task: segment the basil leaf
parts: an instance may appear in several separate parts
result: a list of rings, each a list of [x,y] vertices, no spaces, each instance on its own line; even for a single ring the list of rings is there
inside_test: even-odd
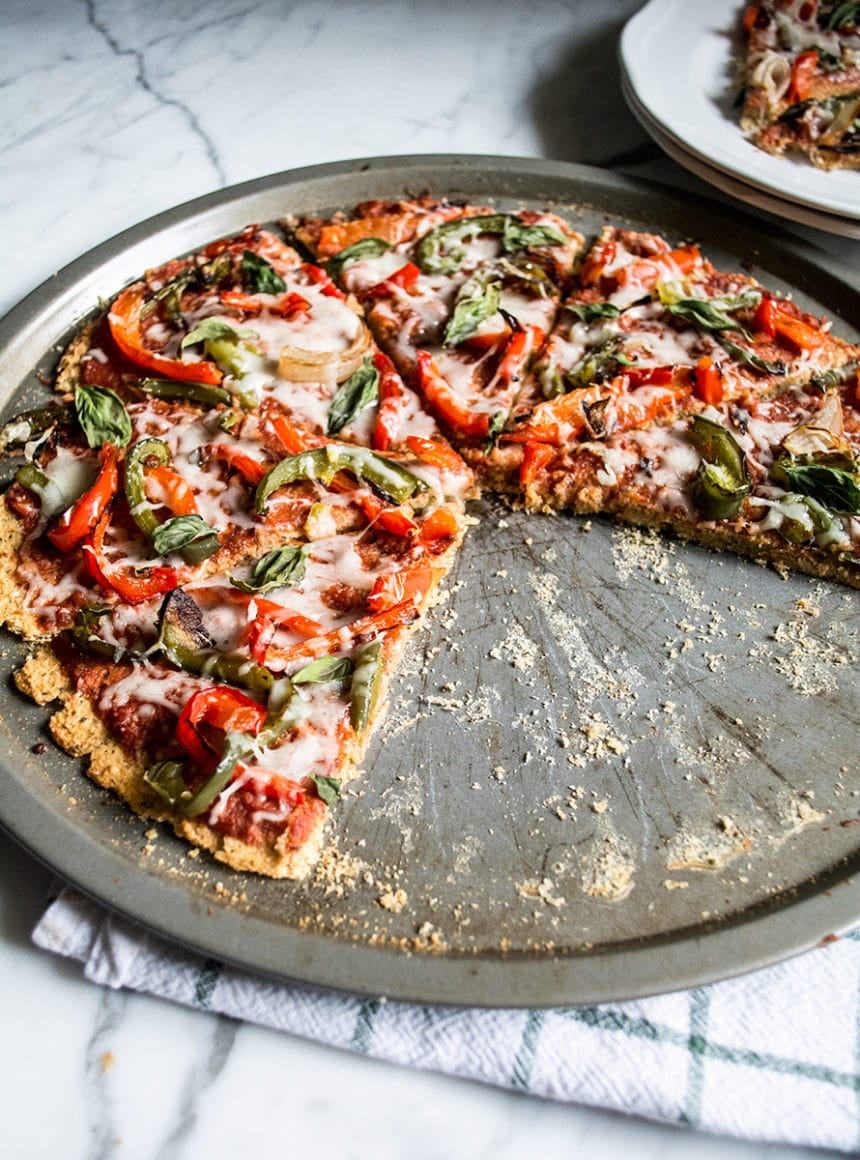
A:
[[[332,806],[341,799],[341,779],[333,778],[320,775],[309,775],[310,779],[314,782],[320,799],[328,806]]]
[[[293,685],[300,684],[320,684],[343,680],[352,673],[353,663],[348,657],[338,658],[330,655],[326,655],[311,662],[296,673],[291,679]]]
[[[777,480],[787,482],[792,490],[815,499],[830,511],[860,516],[860,472],[821,464],[801,464],[784,455],[777,460],[772,469],[772,473]]]
[[[761,294],[756,290],[745,294],[707,299],[681,299],[667,306],[669,313],[701,329],[712,331],[736,330],[746,338],[751,339],[750,333],[735,319],[727,311],[734,311],[755,305],[761,300]]]
[[[501,282],[497,280],[487,280],[486,277],[475,276],[466,280],[461,287],[456,298],[452,314],[446,327],[443,338],[443,346],[456,346],[476,332],[481,323],[498,312],[501,298]]]
[[[350,262],[361,259],[378,257],[392,248],[389,242],[377,237],[369,237],[360,240],[337,253],[325,263],[325,268],[332,280],[337,280],[341,275],[346,265]]]
[[[253,293],[260,293],[275,294],[282,293],[286,288],[285,282],[277,273],[269,262],[253,251],[244,249],[241,262],[241,270],[244,284],[247,290]]]
[[[267,552],[255,562],[250,577],[247,581],[231,577],[230,583],[242,591],[250,593],[261,593],[275,588],[292,586],[303,580],[306,570],[306,558],[310,548],[307,544],[281,546]]]
[[[327,435],[331,436],[337,434],[354,420],[360,413],[377,400],[379,392],[380,373],[368,357],[359,368],[342,383],[331,399],[327,422]]]
[[[226,339],[231,342],[238,343],[244,338],[252,335],[251,331],[237,331],[224,320],[214,317],[208,317],[201,320],[195,328],[184,336],[180,345],[180,350],[184,351],[187,346],[219,339]]]
[[[423,271],[433,273],[455,273],[464,262],[466,255],[462,247],[452,243],[471,239],[482,233],[501,236],[503,253],[508,254],[533,246],[542,246],[566,244],[568,240],[562,233],[553,227],[544,225],[526,225],[515,215],[498,213],[459,218],[443,223],[423,236],[415,249],[415,260]]]
[[[150,534],[155,554],[160,556],[175,552],[190,552],[189,562],[196,563],[214,553],[220,545],[216,532],[197,514],[174,517],[157,526]]]
[[[608,302],[594,302],[578,304],[566,303],[563,308],[573,314],[581,321],[588,323],[600,319],[614,319],[621,313],[620,307]]]
[[[785,374],[788,368],[784,361],[770,362],[728,339],[723,333],[715,334],[715,339],[724,349],[741,363],[768,374],[781,375]]]
[[[512,253],[530,247],[541,247],[567,244],[568,240],[559,230],[551,226],[535,224],[527,225],[514,216],[507,216],[502,234],[502,244],[504,253]]]
[[[77,417],[90,448],[100,448],[105,441],[119,447],[125,447],[132,438],[132,424],[124,403],[114,391],[109,388],[83,384],[77,388],[75,395],[75,406]]]

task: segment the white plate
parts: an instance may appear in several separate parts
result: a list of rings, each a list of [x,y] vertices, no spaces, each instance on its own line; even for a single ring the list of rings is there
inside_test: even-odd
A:
[[[630,107],[648,133],[667,155],[701,179],[742,202],[791,221],[846,237],[860,240],[860,220],[823,212],[804,205],[779,198],[759,188],[740,181],[724,171],[712,166],[685,148],[661,129],[637,100],[629,85],[622,75],[622,90]]]
[[[736,0],[652,0],[626,24],[620,39],[620,59],[630,88],[638,101],[663,132],[696,157],[756,188],[774,194],[780,199],[860,220],[860,171],[820,171],[805,161],[774,157],[757,148],[742,134],[735,106],[734,59],[739,49],[737,27],[743,4]]]

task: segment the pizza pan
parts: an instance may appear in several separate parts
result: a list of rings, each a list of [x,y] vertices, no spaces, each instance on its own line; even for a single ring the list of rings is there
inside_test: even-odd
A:
[[[85,779],[77,762],[46,746],[46,713],[18,698],[9,681],[22,649],[6,638],[0,728],[0,821],[28,849],[88,894],[147,928],[209,956],[274,976],[371,995],[450,1004],[537,1006],[615,1000],[705,983],[798,953],[860,921],[860,783],[858,761],[859,593],[595,519],[529,516],[489,497],[473,508],[476,520],[444,591],[393,683],[385,722],[369,749],[363,778],[338,807],[337,824],[317,873],[299,885],[238,874],[130,814],[117,800]],[[147,268],[247,224],[417,191],[491,202],[502,208],[551,206],[590,237],[608,220],[663,232],[674,241],[697,239],[718,266],[741,266],[858,339],[860,288],[855,272],[767,223],[694,197],[568,164],[490,157],[415,157],[343,162],[275,175],[199,199],[137,226],[79,259],[31,295],[0,324],[2,399],[8,413],[40,397],[65,339],[90,309]]]

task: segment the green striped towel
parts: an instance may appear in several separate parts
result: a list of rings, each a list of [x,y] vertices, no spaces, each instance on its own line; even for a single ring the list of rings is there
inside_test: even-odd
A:
[[[499,1010],[434,1007],[369,999],[265,979],[186,952],[101,909],[68,888],[50,905],[33,934],[36,945],[83,963],[86,977],[105,986],[137,990],[385,1060],[526,1091],[534,1095],[624,1112],[752,1140],[811,1145],[855,1152],[860,1148],[860,931],[781,964],[739,978],[691,990],[634,1001],[542,1010]]]

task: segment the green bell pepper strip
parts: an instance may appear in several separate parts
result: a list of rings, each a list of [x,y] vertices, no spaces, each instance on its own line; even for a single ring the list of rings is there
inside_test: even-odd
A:
[[[86,652],[116,660],[126,654],[127,650],[110,644],[99,637],[95,630],[100,619],[111,612],[113,606],[106,604],[90,604],[78,609],[71,632],[75,640]]]
[[[168,660],[183,671],[209,678],[213,678],[255,692],[265,693],[271,690],[274,678],[269,670],[239,654],[193,650],[176,639],[172,626],[166,626],[160,640],[161,649]]]
[[[327,485],[339,471],[346,470],[394,503],[399,505],[427,486],[422,480],[393,461],[376,454],[365,448],[332,443],[287,457],[274,466],[262,479],[256,491],[255,506],[258,515],[266,512],[269,498],[278,488],[301,479],[317,481]]]
[[[361,734],[366,729],[380,693],[384,666],[382,641],[376,641],[366,645],[360,649],[356,656],[350,691],[350,722],[355,734]]]
[[[233,399],[233,394],[221,387],[203,383],[153,378],[142,378],[127,384],[147,395],[169,400],[177,399],[183,401],[197,403],[212,407],[222,404],[229,405]]]
[[[155,546],[156,535],[164,526],[158,518],[152,505],[147,498],[145,488],[145,470],[147,465],[168,466],[171,461],[169,449],[163,441],[154,437],[146,437],[134,445],[126,456],[125,465],[125,491],[131,516],[139,528]],[[209,529],[209,534],[198,535],[178,549],[181,556],[190,564],[196,564],[212,555],[221,546],[215,530]]]
[[[41,516],[44,521],[49,521],[64,512],[69,506],[68,498],[50,478],[33,463],[26,463],[17,470],[15,476],[15,481],[39,497],[41,508]]]
[[[170,662],[184,671],[197,675],[216,678],[225,682],[260,693],[269,693],[275,680],[269,670],[240,654],[218,652],[212,648],[213,643],[205,628],[199,608],[191,597],[181,589],[176,589],[166,595],[159,610],[158,635],[152,652],[161,651]]]
[[[140,530],[150,539],[160,523],[146,495],[145,488],[145,469],[147,462],[151,465],[166,466],[170,463],[171,457],[168,447],[162,440],[152,437],[148,437],[141,440],[132,447],[126,458],[125,465],[125,491],[131,515]]]
[[[732,434],[719,424],[701,416],[695,416],[689,430],[689,438],[702,456],[693,491],[693,498],[697,507],[708,519],[719,520],[731,518],[740,511],[744,498],[753,490],[744,453]]]
[[[187,791],[184,777],[185,763],[177,760],[166,760],[155,763],[146,770],[143,776],[144,781],[164,800],[171,806],[175,805]]]
[[[276,686],[270,699],[270,706],[260,732],[250,742],[247,734],[237,733],[228,734],[224,752],[218,764],[203,784],[190,797],[178,799],[176,803],[183,815],[191,817],[197,816],[210,808],[218,796],[228,786],[234,775],[236,767],[242,760],[253,753],[273,747],[286,733],[302,722],[306,712],[306,705],[289,683],[285,693],[280,697]]]
[[[41,436],[52,427],[57,425],[68,426],[74,421],[76,416],[74,406],[69,404],[54,406],[48,406],[27,410],[13,417],[5,423],[0,431],[0,451],[6,451],[9,447],[21,446]]]

